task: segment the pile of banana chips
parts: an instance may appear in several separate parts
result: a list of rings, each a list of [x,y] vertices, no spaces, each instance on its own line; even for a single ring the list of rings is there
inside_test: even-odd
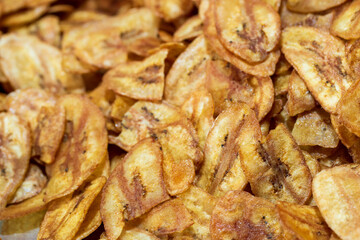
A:
[[[0,0],[0,219],[2,223],[1,238],[10,239],[17,234],[38,228],[37,240],[71,240],[90,239],[113,240],[267,240],[360,240],[360,0],[71,0]]]

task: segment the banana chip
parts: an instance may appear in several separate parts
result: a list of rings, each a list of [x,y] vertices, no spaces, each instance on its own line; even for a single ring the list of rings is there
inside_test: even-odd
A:
[[[1,141],[0,148],[1,152],[0,165],[0,211],[5,207],[7,202],[11,200],[16,190],[21,184],[26,174],[29,164],[31,149],[31,138],[29,129],[26,124],[23,124],[20,118],[11,113],[0,113],[0,129]]]
[[[40,227],[40,230],[37,237],[38,240],[54,238],[52,239],[72,239],[76,234],[81,224],[84,220],[87,213],[92,203],[100,192],[106,181],[106,177],[101,177],[94,180],[81,190],[72,194],[70,194],[62,198],[56,200],[50,204]]]
[[[251,64],[245,61],[224,47],[218,38],[215,23],[214,8],[215,0],[210,0],[207,7],[204,3],[205,13],[204,26],[203,31],[209,46],[211,48],[220,56],[241,70],[247,73],[252,75],[266,77],[271,75],[275,72],[276,64],[280,56],[280,51],[276,50],[269,53],[267,58],[264,61],[257,64]]]
[[[205,155],[203,167],[200,170],[198,179],[197,180],[197,186],[216,195],[223,195],[230,190],[242,190],[247,183],[247,180],[241,166],[241,159],[238,153],[240,144],[239,137],[243,131],[244,127],[247,124],[257,121],[253,111],[245,104],[234,104],[234,105],[225,110],[217,117],[209,134],[206,140],[204,155]]]
[[[199,139],[199,145],[203,151],[204,150],[206,138],[213,124],[214,120],[213,116],[214,114],[214,102],[212,97],[210,93],[206,90],[199,90],[190,96],[184,103],[181,108],[185,116],[191,121],[197,132]]]
[[[83,96],[72,94],[74,95],[65,95],[59,99],[59,104],[65,108],[66,116],[66,126],[64,135],[54,163],[45,167],[50,177],[46,189],[45,203],[53,200],[69,194],[75,191],[96,169],[102,162],[107,153],[107,133],[105,130],[105,120],[100,111],[89,99]]]
[[[282,234],[282,230],[279,217],[274,204],[264,199],[255,197],[246,192],[240,191],[230,191],[217,202],[212,214],[210,230],[212,239],[226,240],[237,239],[283,239]]]
[[[347,240],[358,239],[360,235],[359,221],[360,211],[360,205],[358,200],[360,195],[360,191],[358,187],[360,183],[360,175],[356,166],[348,166],[339,166],[329,169],[321,171],[314,179],[313,184],[313,192],[314,198],[319,209],[326,222],[333,231],[342,239]]]
[[[285,239],[313,240],[329,240],[332,231],[328,228],[317,207],[313,207],[309,206],[293,204],[281,201],[276,204],[276,208],[279,214],[280,218],[285,234],[288,238]]]
[[[286,104],[286,106],[290,116],[296,116],[296,115],[312,109],[315,107],[315,100],[306,86],[304,82],[301,78],[296,72],[295,69],[291,74],[289,81],[288,96],[288,100]]]
[[[331,33],[340,37],[348,40],[351,39],[356,39],[360,37],[360,30],[359,23],[360,19],[358,17],[358,11],[360,11],[360,1],[356,0],[344,6],[338,14],[334,18],[330,29]]]
[[[21,202],[34,196],[40,193],[41,191],[45,186],[47,182],[47,177],[43,174],[41,170],[38,166],[34,164],[30,164],[27,172],[23,181],[20,186],[16,191],[13,197],[9,203],[12,204]]]
[[[151,138],[147,138],[135,145],[132,149],[116,167],[112,172],[103,190],[101,206],[100,210],[106,232],[107,237],[112,240],[116,240],[120,235],[126,221],[131,220],[140,216],[158,204],[169,199],[163,178],[162,163],[161,145]]]
[[[203,154],[198,146],[198,141],[193,136],[192,124],[175,123],[167,126],[156,131],[153,136],[159,140],[163,154],[163,160],[162,165],[165,183],[167,191],[170,195],[174,196],[187,190],[195,178],[195,166],[200,166],[203,158]]]
[[[147,230],[157,236],[161,236],[178,232],[181,232],[188,227],[193,224],[192,218],[189,212],[183,203],[178,199],[172,199],[161,204],[155,207],[140,220],[140,224],[136,227]]]
[[[142,101],[138,101],[138,102],[131,106],[129,110],[124,115],[121,123],[122,129],[121,133],[117,137],[113,136],[109,136],[109,141],[117,145],[127,151],[133,146],[141,140],[147,137],[150,137],[154,130],[161,127],[177,121],[183,118],[183,117],[179,110],[165,103],[155,103]]]
[[[146,6],[150,9],[156,12],[157,16],[158,15],[166,21],[173,21],[184,15],[188,13],[192,10],[193,6],[193,4],[192,0],[144,0]]]
[[[250,63],[255,63],[264,61],[268,57],[268,53],[274,49],[279,41],[280,35],[280,16],[272,7],[262,0],[240,0],[236,1],[228,0],[215,0],[215,24],[219,39],[222,45],[235,55]]]
[[[201,89],[205,88],[205,74],[204,69],[206,65],[206,62],[210,57],[207,51],[206,43],[205,38],[201,35],[192,42],[186,49],[176,60],[169,71],[166,77],[165,91],[164,95],[166,100],[170,103],[179,106],[184,103],[187,98],[194,92]]]
[[[164,75],[165,59],[169,50],[163,49],[140,62],[130,62],[125,64],[121,64],[106,73],[103,79],[106,83],[109,89],[113,90],[115,93],[135,99],[144,100],[161,100],[163,95],[164,85]]]
[[[298,12],[306,13],[311,12],[319,12],[332,8],[341,4],[345,2],[347,0],[330,0],[326,1],[310,0],[287,0],[287,8],[288,8],[293,11]]]
[[[298,145],[302,145],[313,146],[317,145],[326,148],[336,148],[339,142],[339,139],[335,131],[330,122],[330,117],[324,110],[320,109],[315,109],[311,111],[298,116],[293,129],[292,134]]]
[[[19,0],[15,1],[11,0],[2,0],[0,4],[0,15],[6,14],[19,10],[23,8],[30,8],[35,7],[40,5],[49,4],[55,1],[56,0],[30,0],[32,1],[26,0]]]
[[[359,100],[360,96],[360,81],[358,81],[352,85],[343,96],[341,100],[338,105],[338,111],[340,118],[342,122],[350,131],[358,136],[360,136],[360,123],[358,118],[357,117],[360,111],[360,107],[358,105]]]
[[[118,239],[119,240],[140,240],[138,239],[147,240],[161,240],[152,234],[147,231],[137,228],[132,228],[130,229],[126,229]],[[107,238],[103,239],[105,240],[109,239]]]
[[[325,110],[331,113],[335,113],[337,104],[345,90],[348,89],[353,82],[349,67],[345,58],[345,47],[343,42],[323,30],[317,29],[310,27],[290,27],[282,32],[282,50],[286,58],[293,66],[304,81],[312,94]]]
[[[274,86],[275,96],[284,95],[285,95],[288,93],[289,87],[289,83],[291,75],[289,74],[286,74],[282,75],[273,77]]]
[[[49,7],[48,5],[39,5],[39,6],[29,9],[11,14],[6,16],[1,19],[0,24],[3,27],[10,27],[27,24],[31,22],[32,22],[40,17],[44,14],[45,14]]]
[[[310,196],[311,192],[311,173],[306,163],[302,152],[297,145],[290,133],[283,124],[280,124],[268,134],[264,143],[261,143],[261,134],[259,125],[255,123],[244,126],[238,140],[241,144],[239,153],[245,174],[250,183],[252,192],[257,196],[266,198],[274,202],[278,200],[302,204],[306,202]]]
[[[360,40],[351,40],[346,43],[346,52],[347,60],[348,62],[353,75],[357,78],[359,78],[360,74],[360,63],[359,59],[360,53]]]
[[[174,34],[174,41],[178,41],[180,42],[186,40],[190,40],[197,37],[202,34],[202,30],[203,24],[201,18],[197,15],[194,16],[188,19],[178,28]]]

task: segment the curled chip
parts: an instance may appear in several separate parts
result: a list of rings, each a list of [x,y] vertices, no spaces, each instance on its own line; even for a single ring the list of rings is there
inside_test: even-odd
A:
[[[212,239],[226,240],[237,239],[283,239],[282,234],[282,230],[279,217],[274,204],[262,198],[255,197],[248,193],[243,191],[230,191],[217,202],[212,214],[210,229]]]
[[[24,178],[29,165],[31,150],[31,139],[30,132],[26,124],[22,123],[21,119],[14,114],[10,113],[0,113],[0,132],[1,138],[0,149],[1,153],[0,164],[0,212],[11,199],[16,190],[21,184]]]
[[[198,141],[192,136],[196,133],[191,124],[186,124],[179,122],[177,123],[171,124],[163,128],[158,129],[153,136],[159,140],[163,154],[163,160],[162,165],[165,183],[167,191],[170,195],[174,196],[187,190],[195,179],[195,166],[200,166],[203,158],[203,154],[198,146]]]
[[[191,11],[193,7],[193,3],[192,0],[144,0],[145,6],[146,6],[150,9],[156,12],[157,16],[158,15],[166,21],[171,21],[175,20]]]
[[[310,196],[311,192],[311,173],[306,163],[302,152],[289,132],[283,124],[280,124],[268,134],[264,143],[261,142],[261,134],[259,124],[254,122],[243,127],[244,130],[241,132],[238,140],[241,144],[239,153],[245,174],[250,183],[252,192],[257,196],[266,198],[274,202],[278,200],[302,204],[306,202]]]
[[[332,36],[326,31],[310,27],[289,27],[282,32],[282,50],[286,58],[292,65],[303,80],[314,97],[327,112],[335,113],[337,104],[345,90],[349,88],[353,81],[351,76],[349,67],[345,58],[345,46],[342,41]]]
[[[103,79],[106,83],[109,89],[113,90],[115,93],[135,99],[144,100],[161,100],[163,95],[164,85],[164,73],[165,59],[169,51],[165,49],[161,50],[140,62],[131,62],[118,65],[106,73]]]
[[[55,239],[72,239],[76,234],[81,224],[84,220],[87,213],[92,203],[100,192],[106,181],[106,177],[99,177],[77,192],[68,195],[62,198],[57,199],[50,204],[49,207],[41,224],[37,239],[39,240],[52,238]]]
[[[180,120],[184,117],[180,112],[180,110],[173,107],[165,103],[156,103],[143,101],[139,101],[132,105],[129,109],[125,114],[121,122],[122,129],[121,133],[117,137],[109,136],[109,140],[113,143],[128,151],[137,143],[141,140],[147,137],[150,137],[154,130],[161,127]]]
[[[330,117],[328,113],[321,109],[315,109],[306,113],[298,115],[293,129],[292,134],[298,145],[316,146],[320,146],[326,148],[336,148],[339,142],[339,139],[330,121]]]
[[[268,53],[272,51],[276,46],[280,37],[280,16],[272,7],[262,0],[239,0],[235,1],[231,0],[215,0],[215,24],[219,39],[222,45],[235,55],[250,63],[262,62],[268,57]]]
[[[106,232],[107,237],[112,240],[116,240],[120,235],[124,227],[125,221],[131,220],[140,216],[148,211],[153,207],[162,202],[169,199],[163,178],[161,145],[151,138],[147,138],[136,144],[120,163],[116,167],[112,172],[104,188],[102,195],[102,199],[100,211]]]
[[[197,37],[202,34],[202,30],[203,24],[201,18],[197,15],[194,16],[189,18],[178,28],[174,34],[174,41],[180,41],[189,40],[194,38]]]
[[[198,179],[197,180],[197,186],[215,195],[223,195],[230,190],[242,190],[247,183],[247,180],[241,166],[241,159],[238,153],[241,143],[239,140],[239,136],[243,132],[244,126],[249,123],[257,122],[254,112],[245,104],[241,103],[233,105],[224,111],[217,117],[209,134],[206,140],[204,155],[205,155],[203,166],[200,170]]]
[[[295,69],[291,74],[289,81],[288,96],[288,100],[286,104],[286,106],[290,116],[294,116],[296,115],[312,109],[315,107],[315,100],[306,86],[304,82],[301,78],[296,72]]]
[[[0,25],[4,27],[11,27],[28,24],[45,14],[49,7],[48,5],[39,5],[39,6],[19,12],[13,13],[2,18],[0,22]]]
[[[346,165],[335,167],[322,171],[314,178],[313,185],[313,192],[314,198],[319,209],[326,222],[333,231],[342,239],[346,240],[357,239],[360,235],[360,229],[358,224],[360,220],[360,204],[358,200],[360,196],[360,191],[359,187],[360,181],[360,174],[357,165]]]
[[[165,88],[165,100],[172,104],[180,106],[192,93],[205,87],[205,74],[204,70],[206,63],[210,56],[207,51],[206,43],[205,38],[201,35],[192,42],[186,49],[176,60],[169,71],[166,77]]]
[[[46,187],[46,191],[45,202],[49,202],[53,200],[69,194],[76,190],[96,169],[102,162],[107,153],[107,133],[105,130],[105,120],[100,110],[87,98],[83,96],[73,94],[62,96],[59,100],[59,104],[65,108],[66,116],[66,126],[64,135],[54,163],[46,166],[47,173],[51,176]]]
[[[60,93],[66,90],[82,89],[83,85],[81,76],[71,74],[64,71],[61,66],[61,59],[62,57],[60,51],[56,48],[39,40],[38,38],[31,36],[24,36],[13,34],[2,35],[0,42],[0,58],[1,56],[0,66],[1,70],[6,78],[14,89],[27,88],[40,88],[49,90],[55,93]]]
[[[360,121],[358,117],[357,117],[360,112],[360,107],[358,103],[360,99],[360,81],[358,81],[352,85],[343,96],[341,100],[338,105],[338,111],[340,118],[340,119],[343,123],[350,131],[358,136],[360,136]]]
[[[360,20],[358,16],[358,11],[360,11],[360,2],[359,0],[355,0],[348,4],[343,7],[340,12],[335,17],[332,22],[331,28],[330,29],[331,33],[345,39],[356,39],[360,37],[360,31],[359,22]]]
[[[300,205],[284,202],[279,201],[276,205],[276,209],[277,209],[286,238],[287,239],[312,240],[328,240],[331,234],[331,231],[326,224],[317,207],[313,207],[304,205]]]
[[[193,224],[192,218],[189,212],[183,203],[178,199],[172,199],[161,204],[155,207],[148,213],[144,217],[140,219],[140,223],[137,227],[144,229],[158,236],[161,236],[178,232],[181,232],[188,227]]]
[[[287,8],[288,8],[293,11],[298,12],[306,13],[311,12],[319,12],[332,8],[341,4],[345,2],[347,0],[330,0],[326,1],[310,0],[288,0],[287,3]]]
[[[214,120],[213,116],[214,114],[214,103],[213,99],[211,95],[208,91],[204,89],[193,93],[184,103],[181,108],[184,114],[192,123],[196,130],[197,134],[199,138],[199,145],[203,151],[204,150],[205,144],[206,139],[211,127],[212,127]]]
[[[270,77],[261,77],[251,76],[239,70],[234,66],[214,55],[211,60],[207,62],[206,71],[206,87],[213,97],[215,105],[215,114],[217,115],[233,103],[239,102],[243,102],[250,106],[255,111],[256,115],[259,120],[263,119],[271,109],[274,99],[274,87]]]
[[[34,164],[30,164],[27,172],[23,181],[19,187],[16,191],[13,197],[9,203],[13,204],[21,202],[26,199],[30,198],[40,193],[41,191],[45,186],[47,182],[47,177],[43,174],[41,170],[38,166]]]

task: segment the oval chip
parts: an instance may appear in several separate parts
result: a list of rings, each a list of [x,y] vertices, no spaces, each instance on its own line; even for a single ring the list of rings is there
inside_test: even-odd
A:
[[[330,29],[331,33],[340,37],[347,40],[352,39],[356,39],[360,37],[360,27],[359,23],[360,19],[358,15],[358,13],[360,10],[360,2],[359,0],[355,0],[348,4],[343,7],[340,12],[335,17],[332,22],[331,28]]]
[[[287,8],[288,8],[293,11],[298,12],[306,13],[311,12],[320,12],[337,6],[345,2],[347,0],[328,0],[324,1],[312,0],[287,0]]]

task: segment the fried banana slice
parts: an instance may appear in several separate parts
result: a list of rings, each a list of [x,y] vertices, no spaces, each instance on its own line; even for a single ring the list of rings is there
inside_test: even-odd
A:
[[[313,12],[320,12],[337,6],[345,2],[347,0],[330,0],[326,1],[310,0],[288,0],[286,5],[288,9],[292,11],[304,13]]]
[[[289,27],[282,32],[282,51],[287,59],[292,65],[303,80],[314,97],[327,112],[332,113],[336,113],[336,106],[344,91],[350,87],[354,80],[350,73],[350,69],[345,57],[345,46],[343,42],[331,35],[326,31],[310,27]]]
[[[0,24],[3,27],[14,27],[24,25],[32,22],[39,18],[43,15],[48,11],[49,7],[48,5],[44,4],[45,5],[40,5],[33,8],[28,9],[10,14],[6,16],[1,19]]]
[[[61,64],[61,53],[57,48],[45,43],[33,36],[10,34],[2,36],[0,40],[0,58],[1,56],[0,66],[1,70],[6,78],[14,89],[33,88],[39,88],[48,90],[54,93],[60,93],[67,91],[84,88],[81,76],[68,73],[63,70]]]
[[[64,135],[54,163],[45,167],[50,178],[46,188],[45,202],[49,202],[53,200],[69,194],[75,191],[97,168],[101,164],[107,153],[107,132],[105,129],[105,120],[99,108],[95,105],[85,96],[72,94],[62,96],[59,100],[59,104],[65,108],[66,116],[66,126]]]
[[[358,187],[360,183],[360,175],[356,165],[343,165],[321,171],[314,179],[313,184],[313,196],[320,211],[326,222],[329,226],[340,238],[345,240],[358,239],[360,235],[360,229],[358,223],[360,220],[360,205],[358,200],[360,195],[360,190]]]
[[[37,238],[39,240],[52,238],[55,239],[72,239],[76,234],[81,224],[84,220],[87,213],[91,205],[97,196],[101,191],[106,181],[106,177],[99,177],[91,182],[86,186],[78,191],[61,198],[54,201],[50,204],[48,209],[42,222],[40,228]]]
[[[179,109],[173,107],[165,103],[156,103],[143,101],[139,101],[132,105],[129,109],[125,114],[121,122],[122,129],[121,133],[117,137],[113,136],[109,136],[110,142],[115,144],[127,151],[128,151],[138,142],[143,139],[151,136],[155,129],[162,127],[174,122],[178,121],[184,117],[181,113]]]
[[[241,160],[238,153],[241,143],[239,140],[239,136],[243,131],[244,126],[249,123],[257,122],[254,112],[245,104],[241,103],[233,105],[224,111],[217,117],[209,134],[206,140],[205,150],[204,154],[205,156],[203,165],[199,172],[199,176],[197,180],[197,186],[212,194],[219,195],[223,195],[230,190],[242,190],[247,183],[247,180],[241,166]]]
[[[173,39],[174,41],[179,42],[186,40],[190,40],[197,37],[202,34],[202,28],[203,24],[201,19],[198,14],[194,16],[189,18],[174,32]]]
[[[244,126],[238,140],[241,144],[239,153],[245,174],[250,183],[252,191],[256,196],[263,197],[271,201],[275,202],[279,200],[296,203],[303,204],[307,201],[311,193],[311,173],[306,163],[302,152],[289,132],[283,124],[280,124],[267,135],[265,142],[261,143],[261,134],[259,125],[253,122],[252,125]]]
[[[345,5],[341,10],[335,17],[332,22],[332,24],[330,30],[332,34],[348,40],[351,39],[356,39],[360,37],[360,31],[359,22],[360,20],[358,16],[357,12],[360,11],[360,2],[359,0],[355,0],[350,3]]]
[[[193,4],[192,0],[144,0],[145,6],[154,11],[159,16],[168,22],[173,21],[189,13],[192,9],[194,4]]]
[[[318,108],[300,115],[297,118],[293,129],[292,130],[292,134],[298,145],[304,146],[320,146],[326,148],[337,148],[339,141],[339,139],[330,121],[330,117],[328,113],[323,110]]]
[[[4,113],[0,113],[0,133],[1,137],[0,150],[1,155],[0,162],[0,212],[11,199],[22,182],[28,169],[31,152],[31,140],[30,131],[27,125],[23,123],[19,117],[11,113]]]
[[[212,239],[226,240],[239,239],[283,239],[282,234],[282,229],[278,215],[274,204],[262,198],[255,197],[248,193],[243,191],[230,191],[217,202],[212,214],[210,229]]]
[[[304,205],[300,205],[284,202],[279,201],[276,205],[276,209],[277,209],[286,238],[287,239],[312,240],[329,240],[331,233],[331,231],[325,222],[319,211],[317,207],[308,206]]]
[[[142,100],[161,100],[163,96],[164,84],[164,74],[165,60],[169,50],[163,49],[140,62],[129,62],[125,64],[121,64],[107,72],[103,78],[109,88],[118,94],[135,99]]]
[[[218,35],[218,38],[223,46],[232,53],[238,57],[250,63],[255,63],[264,61],[268,57],[268,53],[272,51],[275,48],[279,41],[280,35],[280,15],[268,4],[262,0],[239,0],[235,1],[231,0],[215,0],[215,24]]]
[[[13,197],[9,203],[11,204],[18,203],[35,196],[40,193],[45,186],[47,182],[47,177],[43,174],[41,170],[38,166],[34,164],[30,164],[27,172],[23,181],[20,186],[16,191]]]
[[[102,200],[100,209],[107,237],[112,240],[116,240],[121,234],[126,221],[131,220],[140,216],[145,213],[158,204],[169,199],[163,178],[161,145],[152,138],[147,138],[136,144],[120,163],[116,167],[112,172],[104,188],[102,195]]]

